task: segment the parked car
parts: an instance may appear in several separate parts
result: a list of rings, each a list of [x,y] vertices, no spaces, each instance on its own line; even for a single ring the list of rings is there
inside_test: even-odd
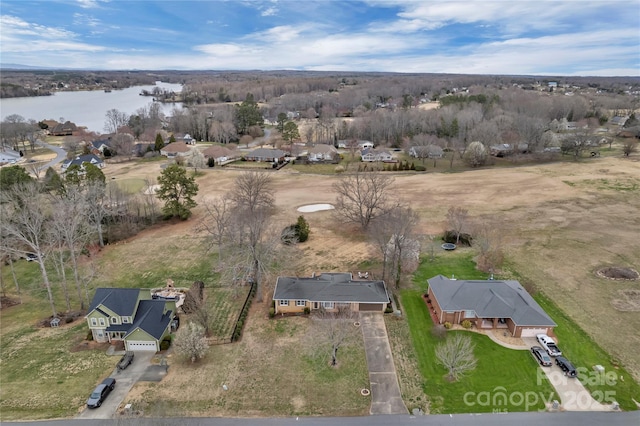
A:
[[[102,383],[97,386],[91,394],[87,402],[87,408],[99,408],[106,398],[115,387],[116,380],[112,378],[106,378]]]
[[[532,348],[531,346],[531,351],[534,357],[540,365],[545,366],[552,366],[552,361],[550,357],[547,353],[542,347],[538,346],[533,346]]]
[[[565,374],[566,376],[571,377],[576,377],[577,373],[575,367],[565,358],[561,356],[557,356],[555,360],[556,363]]]
[[[25,257],[26,260],[30,262],[31,261],[36,261],[38,260],[38,256],[36,254],[32,253],[27,253]]]
[[[537,334],[536,337],[541,346],[545,349],[550,356],[554,357],[563,355],[562,353],[556,344],[554,340],[545,334]]]
[[[120,360],[117,365],[117,369],[119,370],[123,370],[127,368],[132,362],[134,358],[134,352],[130,351],[127,351],[122,357]]]

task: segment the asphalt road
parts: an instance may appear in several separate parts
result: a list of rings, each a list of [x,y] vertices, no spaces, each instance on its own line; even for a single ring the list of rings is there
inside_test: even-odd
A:
[[[43,146],[55,152],[56,153],[56,157],[39,168],[40,171],[44,171],[51,167],[52,167],[65,160],[67,154],[65,150],[61,147],[45,143],[44,141],[38,140],[36,142],[37,145]]]
[[[46,426],[78,425],[105,426],[118,425],[147,426],[167,426],[171,425],[202,426],[208,425],[217,426],[285,426],[289,425],[318,426],[336,425],[343,426],[410,426],[417,425],[440,426],[565,426],[636,426],[640,424],[640,411],[632,412],[575,412],[549,413],[543,412],[496,414],[469,414],[414,416],[404,415],[331,418],[321,417],[253,418],[186,418],[118,419],[117,423],[113,420],[60,420],[29,422],[20,422],[19,425]],[[12,422],[3,422],[4,425]]]

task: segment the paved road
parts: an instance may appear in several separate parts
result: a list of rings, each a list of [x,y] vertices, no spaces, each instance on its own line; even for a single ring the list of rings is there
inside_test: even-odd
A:
[[[106,399],[100,408],[93,409],[86,408],[75,418],[80,419],[112,419],[118,408],[135,383],[139,381],[147,371],[151,360],[155,353],[148,351],[137,351],[134,360],[128,368],[119,372],[116,367],[110,377],[116,378],[116,384],[114,389]],[[87,389],[87,396],[88,396],[92,389]],[[121,359],[118,355],[117,360]]]
[[[331,418],[316,417],[264,418],[177,418],[147,419],[118,419],[117,425],[146,426],[174,426],[203,426],[207,425],[218,426],[300,426],[331,426],[335,425],[346,426],[413,426],[417,425],[440,426],[549,426],[637,426],[640,422],[640,411],[630,412],[604,413],[600,412],[591,413],[577,412],[553,413],[540,413],[476,414],[432,415],[415,417],[407,415]],[[20,422],[20,426],[55,426],[74,425],[111,426],[115,424],[114,420],[57,420],[53,421]]]
[[[395,368],[386,330],[385,322],[381,313],[367,312],[360,312],[360,319],[363,336],[371,386],[371,396],[372,400],[370,414],[407,414],[408,411],[402,399]]]
[[[48,144],[41,140],[37,140],[36,143],[38,145],[43,146],[53,151],[57,154],[55,158],[51,160],[39,168],[40,171],[44,171],[51,167],[52,167],[65,160],[67,153],[63,148],[54,145]]]

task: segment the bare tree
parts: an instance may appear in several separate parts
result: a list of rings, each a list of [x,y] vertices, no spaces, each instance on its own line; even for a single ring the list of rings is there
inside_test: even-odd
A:
[[[449,227],[455,232],[456,236],[456,244],[459,244],[460,238],[462,231],[467,224],[469,219],[468,214],[468,210],[461,207],[457,207],[451,206],[447,213],[447,222]]]
[[[330,359],[330,365],[334,367],[337,366],[337,358],[338,350],[342,347],[348,346],[355,338],[359,329],[352,324],[357,320],[357,314],[351,310],[348,306],[338,306],[333,310],[320,309],[312,317],[312,323],[310,332],[313,337],[311,340],[313,345],[313,350],[318,350],[322,353],[328,352]]]
[[[590,146],[591,142],[592,135],[590,131],[586,129],[580,129],[570,134],[565,136],[561,144],[561,149],[564,154],[570,154],[574,156],[574,160],[578,160],[581,156],[584,151]]]
[[[130,159],[133,154],[134,138],[131,134],[125,133],[119,133],[113,137],[112,142],[112,146],[117,154]]]
[[[338,195],[336,202],[336,214],[349,222],[360,224],[362,230],[366,231],[373,220],[385,214],[396,204],[392,200],[391,186],[393,182],[393,178],[378,172],[356,172],[344,175],[332,186]]]
[[[459,379],[466,373],[474,369],[477,364],[477,360],[474,355],[475,346],[472,342],[470,337],[459,332],[457,333],[449,334],[444,342],[437,345],[435,351],[436,357],[439,363],[445,367],[448,371],[449,380],[454,381]]]
[[[482,222],[474,226],[474,247],[476,247],[478,254],[477,267],[481,270],[490,273],[492,273],[500,267],[504,259],[504,254],[502,248],[502,233],[498,224],[486,222]]]
[[[638,145],[637,141],[632,138],[629,138],[624,142],[623,147],[623,153],[625,157],[628,157],[637,150],[637,145]]]
[[[208,200],[203,203],[205,211],[204,216],[197,228],[206,232],[211,238],[211,243],[216,245],[218,250],[218,267],[221,269],[223,258],[223,248],[230,238],[230,229],[232,217],[232,204],[231,200],[227,195],[210,201]]]
[[[208,346],[204,328],[200,325],[193,322],[189,322],[179,330],[173,343],[174,348],[177,353],[191,360],[194,364],[196,360],[201,359],[205,356]]]
[[[38,183],[15,184],[11,189],[2,191],[2,202],[0,203],[2,210],[0,225],[0,231],[3,237],[1,240],[5,250],[9,252],[25,256],[30,253],[35,253],[51,308],[54,318],[57,314],[49,278],[45,265],[45,254],[47,249],[46,238],[46,233],[49,217],[49,205],[44,200]]]
[[[261,243],[269,224],[270,219],[274,212],[274,200],[271,175],[264,172],[251,171],[243,173],[236,178],[233,188],[229,196],[233,203],[233,210],[234,226],[233,230],[237,248],[248,257],[251,274],[251,279],[255,280],[257,287],[256,291],[258,303],[263,301],[263,290],[261,274],[264,269],[264,263],[269,260],[261,248]]]
[[[202,152],[198,148],[194,148],[190,150],[187,159],[189,164],[194,168],[194,172],[197,172],[198,169],[203,169],[206,165],[206,160]]]
[[[87,184],[85,195],[88,209],[88,217],[89,221],[95,228],[97,233],[99,246],[104,248],[103,222],[108,214],[108,209],[105,200],[106,189],[104,183],[98,181],[94,181]]]
[[[105,121],[104,130],[108,133],[117,133],[119,128],[127,124],[129,119],[126,113],[120,111],[116,109],[111,109],[106,112],[105,117]]]
[[[407,268],[415,267],[419,264],[420,245],[415,232],[419,219],[418,215],[410,207],[398,205],[391,209],[388,213],[372,222],[368,232],[370,237],[376,245],[383,257],[383,279],[393,279],[396,288],[399,288],[401,277]]]

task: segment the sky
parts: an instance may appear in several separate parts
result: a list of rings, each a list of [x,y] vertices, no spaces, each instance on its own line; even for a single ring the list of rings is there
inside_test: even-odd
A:
[[[640,76],[640,0],[615,1],[541,0],[460,1],[400,0],[268,0],[188,1],[74,0],[54,1],[0,0],[0,63],[40,67],[109,70],[139,69],[144,70],[307,70],[330,71],[531,75]]]

